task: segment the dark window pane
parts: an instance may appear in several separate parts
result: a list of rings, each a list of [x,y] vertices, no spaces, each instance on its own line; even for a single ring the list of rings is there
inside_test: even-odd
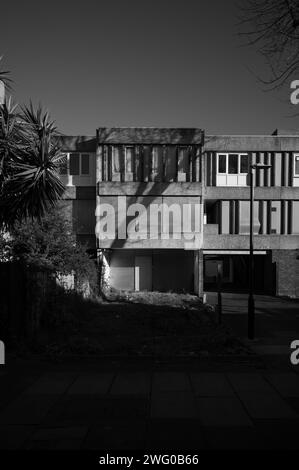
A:
[[[238,172],[238,154],[229,154],[228,171],[229,174],[237,174]]]
[[[178,171],[187,173],[188,169],[188,156],[189,158],[188,152],[188,148],[186,147],[180,147],[178,150]]]
[[[84,175],[89,175],[89,154],[82,154],[81,157],[81,174]]]
[[[299,175],[299,156],[296,156],[295,159],[295,172],[294,170],[295,175]]]
[[[79,155],[78,153],[74,153],[70,155],[70,175],[79,175]]]
[[[240,173],[248,173],[248,155],[241,155],[240,169]]]
[[[226,173],[226,155],[219,155],[218,158],[218,173]]]

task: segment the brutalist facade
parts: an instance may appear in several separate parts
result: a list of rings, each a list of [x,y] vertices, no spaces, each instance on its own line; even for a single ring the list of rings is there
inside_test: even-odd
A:
[[[299,135],[291,135],[283,131],[276,131],[270,136],[225,136],[205,135],[202,129],[171,128],[99,128],[94,136],[63,137],[60,142],[67,155],[67,163],[61,170],[61,176],[67,187],[65,198],[78,240],[84,241],[107,261],[111,286],[120,289],[194,292],[200,295],[206,290],[215,289],[217,265],[221,264],[223,273],[222,288],[231,291],[246,291],[248,284],[249,234],[249,202],[248,169],[250,164],[260,163],[270,165],[270,169],[254,170],[254,235],[255,292],[299,297]]]

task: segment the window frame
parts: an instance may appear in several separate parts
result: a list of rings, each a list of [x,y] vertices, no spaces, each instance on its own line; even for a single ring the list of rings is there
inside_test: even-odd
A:
[[[219,175],[243,175],[248,174],[248,170],[245,172],[241,172],[241,156],[245,156],[249,157],[249,154],[245,152],[217,152],[216,155],[216,174]],[[228,172],[229,168],[229,155],[238,155],[238,169],[237,173],[230,173]],[[225,161],[225,167],[226,171],[224,172],[219,172],[219,157],[222,155],[226,156]]]
[[[77,177],[90,177],[91,175],[91,170],[90,163],[91,165],[90,156],[90,152],[79,152],[73,151],[75,152],[67,152],[65,153],[67,157],[66,168],[67,166],[67,172],[62,174],[60,172],[60,176],[64,177],[68,176]],[[70,171],[70,163],[71,155],[75,154],[73,155],[79,155],[79,173],[77,174],[71,174]],[[82,173],[82,155],[88,155],[88,173]]]
[[[296,169],[296,160],[298,159],[299,162],[299,153],[294,153],[293,168],[293,176],[295,177],[299,177],[299,171],[297,174]]]

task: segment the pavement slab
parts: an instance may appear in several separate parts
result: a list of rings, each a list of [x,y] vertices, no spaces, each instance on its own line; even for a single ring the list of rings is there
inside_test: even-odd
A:
[[[224,374],[218,373],[191,373],[190,375],[193,388],[195,394],[199,396],[205,397],[224,396],[234,396],[235,394],[229,382]]]
[[[196,399],[199,412],[199,418],[203,426],[223,427],[242,426],[252,426],[253,424],[237,397],[199,397]]]
[[[120,449],[142,449],[145,447],[146,425],[146,421],[138,420],[121,420],[117,419],[112,421],[103,421],[100,423],[91,427],[84,441],[83,446],[84,449],[107,449],[111,450]]]
[[[269,373],[264,375],[266,378],[275,389],[279,392],[281,396],[288,398],[288,397],[293,398],[299,398],[299,375],[292,373]]]
[[[277,394],[273,393],[273,394],[266,395],[257,393],[242,392],[240,398],[242,402],[246,408],[251,417],[255,419],[270,419],[268,420],[277,419],[298,419],[298,415],[294,409],[284,400]]]
[[[101,373],[97,374],[88,374],[80,375],[73,383],[68,390],[68,395],[85,395],[106,394],[108,391],[111,385],[113,377],[113,373]]]
[[[153,450],[159,449],[175,451],[182,451],[201,450],[206,448],[206,443],[203,435],[203,431],[199,420],[181,419],[152,419],[149,424],[146,442],[146,449]]]
[[[191,391],[174,391],[170,392],[154,392],[151,398],[151,418],[183,418],[188,419],[192,418],[194,419],[198,418],[196,406],[195,399]]]
[[[110,394],[123,395],[147,395],[150,393],[151,383],[151,377],[150,373],[136,372],[129,373],[121,373],[117,374],[113,382]]]
[[[153,392],[180,391],[191,391],[191,384],[188,375],[182,372],[169,372],[158,372],[154,373],[153,377],[153,381],[152,388]]]

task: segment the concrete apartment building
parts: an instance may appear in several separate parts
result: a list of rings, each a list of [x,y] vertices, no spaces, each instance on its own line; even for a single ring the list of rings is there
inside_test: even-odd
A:
[[[215,288],[217,263],[221,263],[223,272],[223,289],[240,292],[248,287],[249,233],[249,204],[248,167],[250,162],[270,164],[269,170],[255,170],[254,237],[255,291],[280,295],[299,296],[299,136],[280,131],[268,136],[221,136],[205,135],[201,129],[133,128],[99,128],[94,136],[63,137],[60,142],[67,155],[67,164],[61,168],[61,177],[67,186],[66,198],[73,220],[77,238],[97,250],[98,256],[103,256],[109,268],[110,284],[117,289],[175,291],[195,292],[200,295],[206,290]],[[177,218],[173,213],[174,208],[180,212]]]

